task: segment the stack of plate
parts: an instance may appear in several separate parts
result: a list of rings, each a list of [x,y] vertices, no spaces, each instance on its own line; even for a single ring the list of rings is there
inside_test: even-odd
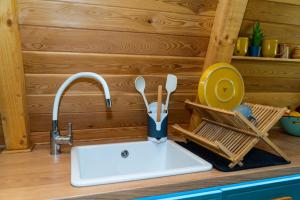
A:
[[[299,59],[300,59],[300,46],[296,46],[298,47],[295,47],[294,52],[293,50],[292,58]]]

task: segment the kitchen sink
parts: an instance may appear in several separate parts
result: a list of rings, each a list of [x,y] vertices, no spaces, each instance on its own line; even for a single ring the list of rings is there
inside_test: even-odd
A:
[[[132,142],[97,145],[93,145],[73,147],[71,151],[71,184],[74,186],[88,186],[136,180],[146,179],[167,176],[206,171],[211,169],[212,165],[189,151],[172,141],[168,140],[169,141],[159,144],[149,141]]]

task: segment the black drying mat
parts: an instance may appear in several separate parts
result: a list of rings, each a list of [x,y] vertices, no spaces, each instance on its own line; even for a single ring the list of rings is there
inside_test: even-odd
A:
[[[217,169],[224,172],[229,172],[255,168],[271,166],[286,164],[287,164],[291,163],[285,160],[281,157],[268,152],[257,148],[253,148],[244,158],[243,162],[243,166],[241,168],[238,164],[232,169],[227,166],[230,164],[230,161],[207,149],[193,142],[189,141],[187,143],[181,142],[176,142],[180,145],[197,155],[205,160],[209,162]]]

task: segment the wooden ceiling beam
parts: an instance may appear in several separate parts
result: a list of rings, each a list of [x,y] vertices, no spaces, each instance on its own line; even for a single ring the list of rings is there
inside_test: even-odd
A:
[[[203,70],[215,63],[220,62],[224,62],[231,63],[235,43],[237,39],[241,26],[245,12],[247,6],[248,0],[219,0],[214,21],[207,51],[205,58]],[[201,118],[197,112],[193,112],[190,122],[190,130],[192,130],[198,125],[201,120]],[[198,94],[196,100],[198,103]]]
[[[25,86],[23,64],[21,48],[21,43],[18,25],[18,18],[16,12],[16,0],[1,0],[0,3],[0,66],[0,108],[6,148],[6,152],[11,152],[30,149],[28,117],[27,115],[26,106]]]

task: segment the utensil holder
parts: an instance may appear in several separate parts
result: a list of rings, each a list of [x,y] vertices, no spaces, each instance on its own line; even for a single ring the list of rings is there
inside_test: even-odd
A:
[[[157,122],[157,102],[152,102],[149,106],[151,113],[147,113],[147,124],[148,140],[158,143],[161,143],[167,141],[168,123],[168,112],[164,112],[164,108],[165,106],[163,103],[162,106],[161,118],[160,122]]]

